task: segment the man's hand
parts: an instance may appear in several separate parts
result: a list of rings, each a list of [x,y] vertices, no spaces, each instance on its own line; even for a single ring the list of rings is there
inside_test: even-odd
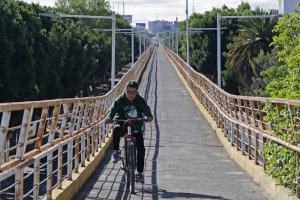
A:
[[[146,120],[146,122],[152,122],[153,120],[153,118],[151,117],[147,117]]]
[[[110,118],[106,118],[105,122],[106,124],[110,124],[111,123],[111,119]]]

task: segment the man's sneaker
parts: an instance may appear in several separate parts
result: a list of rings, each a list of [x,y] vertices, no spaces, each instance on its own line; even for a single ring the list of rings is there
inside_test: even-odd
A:
[[[113,154],[112,154],[111,158],[113,162],[113,163],[117,163],[120,159],[120,154],[121,154],[120,150],[114,150]]]
[[[136,174],[136,182],[140,183],[144,183],[144,175],[140,172]]]

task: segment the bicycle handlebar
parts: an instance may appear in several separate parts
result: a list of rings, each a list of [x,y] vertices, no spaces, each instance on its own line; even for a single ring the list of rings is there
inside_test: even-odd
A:
[[[112,119],[108,122],[112,123],[115,123],[122,122],[131,124],[131,121],[148,121],[146,119],[142,118],[132,118],[134,119],[129,119],[125,120],[121,119]]]

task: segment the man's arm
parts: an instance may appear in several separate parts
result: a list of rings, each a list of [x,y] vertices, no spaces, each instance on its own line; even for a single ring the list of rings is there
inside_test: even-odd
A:
[[[114,102],[109,109],[108,113],[106,117],[106,123],[110,123],[111,119],[115,118],[114,117],[117,113],[119,109],[120,105],[118,101],[119,100],[115,100]]]
[[[142,98],[141,99],[141,107],[144,114],[147,118],[146,119],[147,122],[152,122],[153,120],[153,116],[151,112],[151,110],[146,101]]]

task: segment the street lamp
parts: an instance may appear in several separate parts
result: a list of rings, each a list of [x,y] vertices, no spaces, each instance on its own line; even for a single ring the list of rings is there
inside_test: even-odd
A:
[[[187,63],[189,66],[189,39],[188,34],[189,30],[187,29],[189,29],[188,24],[188,0],[186,0],[186,39],[187,53]]]
[[[176,32],[176,43],[177,45],[176,50],[177,56],[178,54],[178,17],[176,17],[176,27],[177,25]]]
[[[115,15],[113,12],[112,16],[99,16],[81,15],[74,15],[62,14],[54,13],[50,14],[44,13],[40,13],[39,16],[42,16],[56,18],[81,18],[100,19],[111,19],[112,21],[112,57],[111,76],[111,90],[114,86],[115,78],[115,34],[116,20]]]

